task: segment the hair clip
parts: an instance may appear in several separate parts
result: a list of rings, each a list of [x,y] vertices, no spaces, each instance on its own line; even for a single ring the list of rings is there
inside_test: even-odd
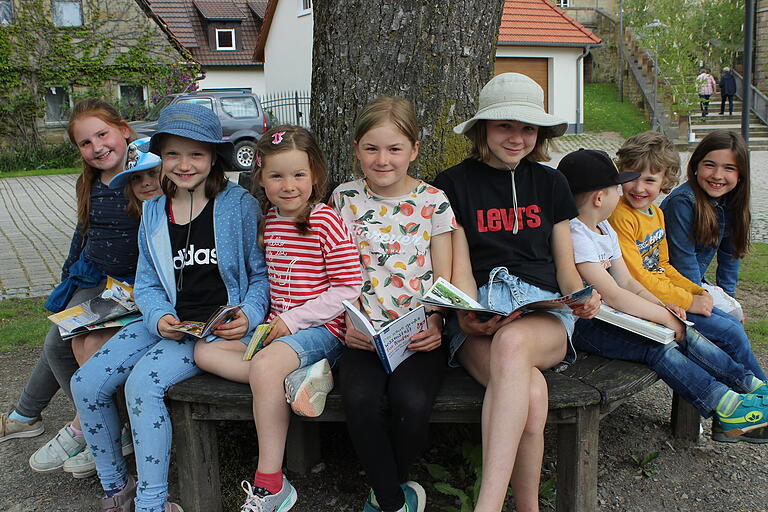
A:
[[[255,162],[257,167],[260,168],[262,167],[262,160],[260,155],[256,153],[255,158]]]
[[[273,145],[280,144],[283,140],[283,136],[284,136],[286,132],[285,131],[281,131],[273,134],[272,139],[272,143]]]

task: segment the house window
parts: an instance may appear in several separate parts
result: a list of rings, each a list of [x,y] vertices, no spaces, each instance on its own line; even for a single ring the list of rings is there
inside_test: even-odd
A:
[[[53,20],[56,27],[82,26],[82,18],[81,1],[77,0],[53,0]]]
[[[119,85],[119,97],[121,103],[135,105],[145,105],[145,99],[144,88],[139,85],[124,85]]]
[[[230,116],[236,119],[247,118],[253,118],[259,116],[258,108],[255,101],[252,97],[226,97],[221,99],[221,106],[223,111]]]
[[[66,121],[71,107],[69,94],[63,86],[50,86],[46,88],[45,100],[46,102],[45,121],[54,123]]]
[[[306,15],[311,14],[312,10],[312,0],[298,0],[298,16],[302,16]]]
[[[563,8],[568,8],[570,3],[570,0],[554,0],[554,2],[558,7]]]
[[[9,0],[0,0],[0,25],[10,25],[13,21],[13,15],[12,2]]]
[[[216,29],[216,50],[236,50],[235,37],[235,29]]]

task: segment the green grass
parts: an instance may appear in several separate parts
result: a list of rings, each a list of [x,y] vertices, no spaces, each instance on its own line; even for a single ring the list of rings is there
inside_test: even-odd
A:
[[[33,176],[67,174],[77,174],[81,172],[81,168],[61,168],[57,169],[42,169],[23,171],[16,171],[0,172],[0,179],[5,178]]]
[[[640,109],[639,109],[625,97],[625,102],[619,102],[617,85],[609,83],[585,84],[584,97],[584,129],[588,132],[602,132],[606,131],[617,132],[625,139],[649,129],[649,125]]]
[[[0,352],[18,351],[42,345],[46,334],[52,324],[46,317],[51,313],[43,307],[45,298],[22,299],[12,298],[0,301]]]

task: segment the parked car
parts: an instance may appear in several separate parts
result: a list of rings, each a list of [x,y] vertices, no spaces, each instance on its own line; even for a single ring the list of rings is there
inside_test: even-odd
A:
[[[271,126],[271,119],[264,111],[257,95],[249,91],[197,91],[186,93],[170,95],[163,98],[151,109],[145,120],[129,123],[140,136],[151,136],[157,129],[157,120],[162,109],[169,105],[181,102],[189,102],[201,105],[211,109],[216,113],[221,123],[224,139],[231,141],[234,145],[234,163],[237,169],[243,171],[251,168],[255,152],[255,143]]]

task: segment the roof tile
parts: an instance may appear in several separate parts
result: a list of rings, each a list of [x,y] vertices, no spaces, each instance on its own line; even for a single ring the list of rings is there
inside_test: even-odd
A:
[[[544,44],[550,46],[564,45],[569,46],[595,45],[601,43],[601,39],[569,16],[561,9],[557,7],[549,0],[505,0],[499,32],[499,44]]]
[[[195,6],[203,17],[210,21],[222,21],[226,20],[233,21],[240,21],[245,19],[245,15],[239,7],[233,3],[209,0],[192,0]]]

